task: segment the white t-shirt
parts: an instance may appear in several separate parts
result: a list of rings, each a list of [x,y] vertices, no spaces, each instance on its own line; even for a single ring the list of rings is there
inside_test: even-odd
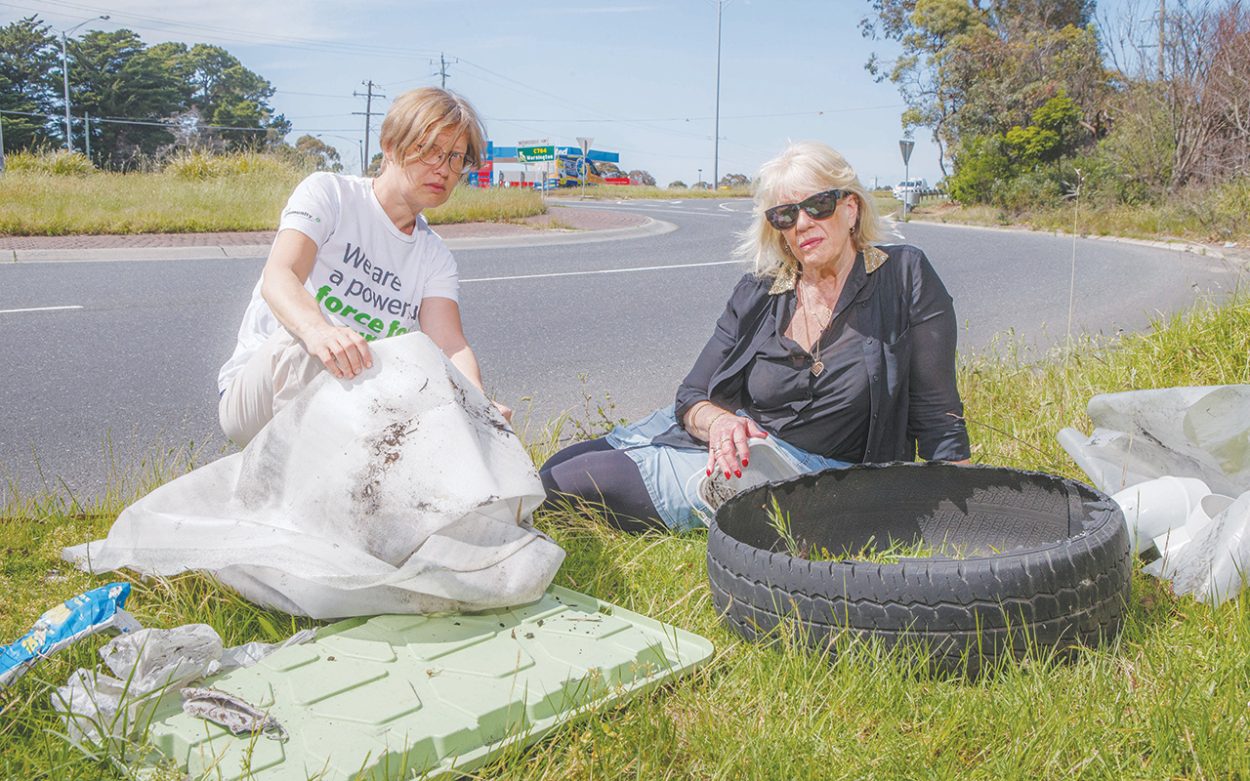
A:
[[[416,330],[419,305],[426,296],[458,300],[459,283],[455,259],[441,239],[420,215],[411,236],[398,230],[374,195],[371,179],[321,172],[312,174],[297,186],[282,213],[279,229],[295,229],[311,238],[319,247],[316,260],[305,287],[319,303],[323,315],[333,324],[350,327],[369,341]],[[235,351],[219,372],[218,389],[224,391],[256,350],[280,325],[262,296],[259,280],[242,322]]]

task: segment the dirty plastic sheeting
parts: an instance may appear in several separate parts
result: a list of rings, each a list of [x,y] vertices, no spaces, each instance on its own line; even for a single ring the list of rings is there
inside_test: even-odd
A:
[[[315,642],[280,650],[257,665],[209,679],[203,686],[235,696],[271,717],[290,735],[284,742],[259,735],[234,736],[223,727],[179,712],[158,713],[147,735],[153,744],[194,777],[212,768],[212,778],[265,781],[409,778],[472,770],[515,743],[529,744],[580,712],[624,698],[669,677],[685,674],[709,657],[713,649],[707,639],[566,589],[553,586],[539,601],[523,607],[471,615],[428,616],[390,615],[344,621],[321,630]]]
[[[1135,552],[1158,558],[1143,569],[1145,573],[1171,581],[1174,592],[1217,604],[1239,594],[1250,565],[1250,385],[1229,385],[1224,386],[1168,388],[1101,395],[1091,399],[1087,411],[1096,428],[1089,438],[1069,427],[1058,433],[1060,443],[1098,488],[1108,493],[1123,509]]]
[[[64,550],[63,556],[96,572],[128,567],[143,574],[172,575],[189,570],[208,571],[252,601],[287,612],[321,618],[495,608],[532,601],[544,594],[565,553],[530,524],[529,517],[545,495],[529,454],[490,401],[456,369],[426,335],[416,332],[373,343],[373,366],[350,382],[322,373],[290,403],[239,453],[224,457],[158,488],[122,512],[105,540]]]

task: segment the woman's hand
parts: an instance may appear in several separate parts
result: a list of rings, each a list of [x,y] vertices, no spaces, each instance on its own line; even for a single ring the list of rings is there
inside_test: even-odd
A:
[[[741,477],[741,469],[749,467],[749,439],[753,437],[768,437],[767,433],[753,420],[722,410],[711,421],[708,428],[708,436],[709,456],[706,474],[711,475],[714,469],[722,471],[726,479],[732,476]]]
[[[315,329],[304,337],[305,347],[309,353],[319,359],[333,376],[340,379],[351,379],[372,366],[371,355],[365,339],[350,328],[334,326],[327,324]]]
[[[514,412],[510,407],[497,401],[492,400],[492,403],[508,423],[511,424]]]

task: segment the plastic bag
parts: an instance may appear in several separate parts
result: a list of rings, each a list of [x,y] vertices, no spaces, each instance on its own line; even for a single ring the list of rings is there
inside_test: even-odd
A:
[[[1058,432],[1060,443],[1098,488],[1113,495],[1123,509],[1136,552],[1157,552],[1159,559],[1143,568],[1145,572],[1171,581],[1174,592],[1218,604],[1240,593],[1244,573],[1250,571],[1250,385],[1174,388],[1099,395],[1090,400],[1088,411],[1097,428],[1089,438],[1070,428]]]
[[[140,628],[140,624],[122,609],[130,593],[129,583],[115,582],[83,593],[43,613],[27,634],[14,643],[0,647],[0,689],[8,686],[40,660],[88,636],[104,631],[129,632]]]
[[[52,696],[53,707],[63,715],[71,741],[99,743],[106,737],[125,738],[139,731],[164,698],[173,696],[183,686],[204,677],[239,667],[251,666],[278,649],[309,641],[315,637],[315,630],[303,630],[282,643],[268,644],[255,642],[224,649],[221,638],[213,628],[204,624],[190,624],[170,629],[145,629],[116,638],[100,648],[99,654],[111,675],[99,670],[78,669]]]
[[[545,494],[529,456],[492,404],[453,367],[425,334],[412,333],[371,344],[374,366],[348,382],[323,373],[277,415],[241,453],[221,459],[159,488],[123,512],[104,541],[65,550],[65,557],[98,572],[127,566],[145,574],[173,575],[188,570],[207,570],[252,601],[288,612],[321,618],[484,609],[538,600],[556,573],[565,552],[529,525],[529,515],[543,500]]]

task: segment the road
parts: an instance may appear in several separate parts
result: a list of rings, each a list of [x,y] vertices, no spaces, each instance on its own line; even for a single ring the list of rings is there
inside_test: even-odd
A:
[[[217,369],[231,351],[240,318],[262,265],[258,259],[25,263],[0,265],[0,362],[5,367],[0,396],[0,506],[17,485],[26,495],[46,487],[87,500],[103,492],[116,476],[142,476],[191,445],[201,463],[225,450],[215,422]],[[479,356],[489,388],[518,410],[518,423],[534,433],[564,410],[581,422],[636,416],[667,402],[707,337],[732,285],[747,269],[730,258],[736,235],[747,223],[748,202],[682,201],[619,204],[678,226],[667,234],[609,242],[458,251],[466,331]],[[985,349],[1001,333],[1042,351],[1066,337],[1074,253],[1073,331],[1107,335],[1146,327],[1155,316],[1185,309],[1199,296],[1223,297],[1237,285],[1242,268],[1222,260],[1147,246],[1033,234],[912,223],[896,227],[898,237],[925,249],[956,301],[962,353]]]

